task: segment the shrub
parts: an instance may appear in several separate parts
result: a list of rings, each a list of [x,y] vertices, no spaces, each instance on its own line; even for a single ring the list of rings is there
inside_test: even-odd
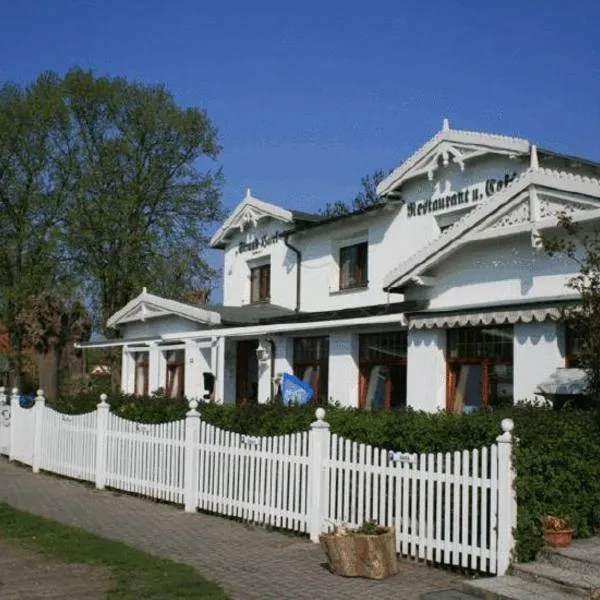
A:
[[[477,412],[466,415],[440,413],[432,414],[410,410],[403,410],[390,413],[333,407],[327,407],[326,419],[330,424],[332,432],[347,438],[386,449],[407,452],[445,452],[476,448],[492,444],[501,432],[500,421],[509,416],[515,421],[514,433],[518,441],[514,446],[518,508],[517,543],[516,554],[520,561],[532,560],[544,543],[540,517],[546,514],[561,514],[574,529],[577,537],[588,537],[600,524],[600,420],[593,413],[574,410],[554,411],[546,407],[518,405],[487,412]],[[204,420],[220,428],[248,435],[280,435],[308,429],[315,418],[314,407],[284,407],[280,405],[231,405],[201,404],[199,408]],[[150,423],[154,423],[183,418],[188,408],[185,401],[168,399],[163,396],[137,398],[126,395],[110,397],[111,409],[124,418]],[[94,409],[98,399],[97,395],[65,399],[54,404],[62,412],[87,412]]]

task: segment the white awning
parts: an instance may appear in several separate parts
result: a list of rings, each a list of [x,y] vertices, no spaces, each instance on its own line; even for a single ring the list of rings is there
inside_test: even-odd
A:
[[[524,308],[489,310],[475,310],[471,312],[441,313],[429,315],[414,315],[409,318],[409,328],[416,329],[448,328],[472,326],[484,326],[494,324],[514,324],[520,322],[526,323],[537,322],[542,322],[547,319],[554,320],[560,320],[562,314],[560,306],[549,306],[540,308]]]

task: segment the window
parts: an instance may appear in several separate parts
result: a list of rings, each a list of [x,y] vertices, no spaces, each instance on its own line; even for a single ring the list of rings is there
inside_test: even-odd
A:
[[[340,249],[340,282],[339,289],[341,290],[367,286],[368,282],[368,242],[361,243],[347,246]]]
[[[134,352],[135,372],[134,395],[139,396],[147,396],[149,392],[149,352]]]
[[[453,328],[447,332],[447,353],[448,373],[447,410],[457,413],[469,412],[482,406],[495,406],[513,402],[513,330],[511,326],[492,327]]]
[[[259,266],[251,269],[251,303],[270,301],[270,264]]]
[[[361,408],[389,410],[406,406],[407,333],[403,332],[396,332],[367,334],[359,336],[359,400]]]
[[[185,354],[185,350],[173,350],[166,353],[167,366],[165,392],[167,398],[183,398],[184,390],[184,376]]]
[[[572,325],[565,325],[565,344],[566,348],[565,353],[565,366],[568,368],[579,368],[581,364],[580,359],[584,344],[585,338],[582,332]]]
[[[294,341],[294,365],[293,367],[295,376],[301,379],[313,388],[313,399],[322,400],[327,400],[328,396],[328,373],[329,351],[329,337],[311,337],[309,338],[296,338]]]

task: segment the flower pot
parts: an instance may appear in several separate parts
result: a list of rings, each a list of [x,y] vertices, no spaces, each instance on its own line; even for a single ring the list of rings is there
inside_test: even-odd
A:
[[[547,544],[553,547],[566,547],[570,545],[572,540],[573,529],[565,529],[561,530],[544,530],[544,538]]]
[[[393,528],[386,528],[385,533],[378,535],[357,534],[353,533],[346,535],[324,534],[320,536],[321,546],[326,556],[331,572],[337,575],[349,577],[363,577],[373,579],[383,579],[397,573],[398,565],[396,551],[395,532]]]

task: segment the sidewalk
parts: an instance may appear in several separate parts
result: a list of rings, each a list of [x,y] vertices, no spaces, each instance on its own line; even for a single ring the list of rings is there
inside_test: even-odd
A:
[[[324,557],[319,547],[303,539],[205,514],[187,514],[180,508],[106,491],[98,491],[84,484],[41,474],[35,475],[27,468],[11,464],[6,458],[0,458],[0,500],[18,508],[128,544],[150,553],[191,565],[208,578],[223,586],[232,600],[301,600],[347,600],[367,598],[375,600],[417,600],[426,592],[451,588],[460,589],[462,579],[460,575],[408,561],[402,561],[399,574],[382,582],[336,577],[323,567]]]

